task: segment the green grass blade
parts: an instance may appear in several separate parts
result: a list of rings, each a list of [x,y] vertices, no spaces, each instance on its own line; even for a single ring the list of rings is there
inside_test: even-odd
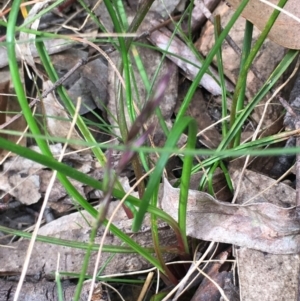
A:
[[[63,301],[64,299],[63,293],[63,289],[62,286],[59,272],[57,272],[59,271],[55,272],[55,280],[57,288],[57,291],[58,301]]]
[[[242,54],[240,68],[240,73],[241,73],[245,65],[247,59],[249,55],[251,48],[252,37],[253,29],[253,24],[247,20],[246,19],[245,32],[243,44]],[[231,114],[235,114],[235,115],[244,108],[245,96],[247,81],[247,77],[248,71],[245,76],[237,102],[236,110],[235,113],[232,109]],[[241,129],[240,129],[234,140],[234,146],[238,146],[240,143]]]
[[[281,61],[270,76],[269,78],[263,86],[252,100],[246,107],[243,112],[239,114],[234,124],[230,129],[226,137],[222,140],[217,149],[217,151],[224,150],[234,138],[237,133],[251,113],[255,107],[272,88],[278,80],[287,69],[297,56],[298,56],[299,52],[295,50],[289,50]],[[210,162],[214,165],[214,162],[218,161],[218,156],[214,156],[210,158],[205,160],[201,164],[194,167],[193,172],[199,171],[203,166],[207,166],[207,163]],[[234,152],[232,149],[232,155]]]
[[[224,119],[224,121],[222,123],[222,136],[225,137],[228,131],[227,119],[226,121],[224,118],[227,116],[227,97],[225,79],[223,65],[222,52],[222,48],[221,46],[217,52],[217,63],[220,82],[222,93],[222,119]],[[217,40],[220,35],[221,31],[221,22],[220,17],[218,14],[215,18],[215,39]]]
[[[183,166],[181,179],[180,186],[179,205],[178,216],[178,222],[181,233],[183,237],[184,247],[186,253],[189,254],[189,248],[187,239],[186,235],[187,231],[186,230],[187,208],[188,199],[190,183],[191,173],[193,165],[193,161],[194,157],[189,155],[185,155],[183,161]],[[188,126],[188,138],[186,146],[186,149],[191,150],[195,148],[197,136],[197,125],[195,119],[190,119]]]
[[[37,241],[57,245],[78,249],[87,250],[89,246],[87,243],[76,241],[67,240],[63,239],[45,236],[41,235],[37,235]],[[116,254],[118,253],[127,254],[131,254],[136,252],[133,249],[127,246],[103,245],[102,251],[104,252]],[[31,233],[26,232],[19,230],[8,228],[4,226],[0,226],[0,231],[5,233],[24,238],[31,239],[32,235]],[[165,247],[167,248],[162,248],[162,252],[178,253],[178,248],[171,248]],[[99,244],[93,244],[92,251],[98,251],[99,247]],[[150,248],[143,248],[149,253],[154,253],[155,251],[154,249],[149,247]]]
[[[41,60],[46,71],[51,81],[54,83],[58,80],[57,74],[52,64],[49,56],[42,41],[36,42],[36,46]],[[86,141],[90,142],[94,146],[98,145],[96,141],[92,134],[87,127],[81,116],[78,116],[76,123],[81,133]],[[68,111],[71,116],[74,116],[75,112],[75,108],[68,94],[62,85],[57,88],[57,91],[64,104]],[[92,150],[95,156],[101,165],[101,166],[105,166],[106,162],[106,158],[100,147],[93,147]],[[118,189],[123,190],[121,183],[117,180],[115,184]],[[129,204],[125,204],[130,208],[133,213],[136,210]]]
[[[220,35],[218,39],[213,47],[209,53],[206,59],[203,63],[202,67],[195,78],[186,95],[179,111],[176,118],[176,122],[181,119],[181,118],[185,113],[188,107],[197,88],[201,79],[206,72],[209,67],[209,66],[217,52],[220,48],[222,44],[223,41],[228,34],[231,28],[234,24],[238,18],[249,1],[250,0],[243,0],[233,15],[231,19]]]
[[[103,190],[103,184],[102,182],[92,178],[87,175],[76,170],[64,164],[59,162],[53,158],[50,158],[46,156],[33,151],[29,149],[15,144],[0,137],[0,143],[2,148],[9,150],[24,157],[28,159],[39,163],[57,171],[81,182],[96,189]],[[154,257],[149,254],[129,237],[113,225],[111,225],[109,230],[121,239],[136,251],[146,258],[147,260],[160,269],[160,265]],[[155,208],[151,206],[148,206],[148,212],[155,214],[160,218],[169,224],[175,231],[175,232],[179,232],[177,223],[168,215],[160,209]],[[83,203],[82,201],[76,199],[83,208],[88,212],[95,218],[97,218],[98,211],[83,199]],[[112,191],[113,196],[118,199],[122,199],[124,196],[124,192],[114,188]],[[128,196],[127,200],[131,202],[132,205],[139,207],[141,204],[140,200],[132,196]],[[106,225],[108,221],[104,221],[104,225]]]
[[[169,154],[167,153],[162,154],[157,163],[154,171],[151,175],[144,195],[141,201],[141,204],[137,213],[134,219],[132,229],[135,232],[139,230],[141,226],[143,219],[149,205],[152,193],[160,183],[162,172],[169,158]],[[166,141],[165,146],[169,148],[174,148],[181,135],[187,127],[190,134],[194,134],[195,121],[189,117],[183,117],[178,124],[175,124]],[[185,163],[189,166],[189,159],[186,159]],[[187,135],[192,137],[190,139],[196,139],[196,136],[193,138],[192,135]],[[193,140],[189,141],[191,148]],[[186,174],[185,178],[187,181],[188,177]]]

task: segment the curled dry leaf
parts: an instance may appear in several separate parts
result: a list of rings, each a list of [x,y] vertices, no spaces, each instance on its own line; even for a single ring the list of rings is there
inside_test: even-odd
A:
[[[300,226],[294,208],[282,208],[269,203],[259,203],[247,205],[236,205],[228,203],[219,202],[207,193],[190,190],[189,195],[187,213],[187,235],[196,238],[209,241],[215,241],[238,245],[275,254],[291,254],[300,252]],[[164,180],[164,191],[161,203],[162,209],[176,219],[178,215],[178,211],[179,189],[173,188],[165,178]],[[295,199],[295,191],[289,195],[291,199]]]
[[[289,0],[284,7],[286,11],[297,18],[299,19],[297,20],[282,12],[280,14],[271,30],[269,34],[269,38],[276,43],[287,48],[294,49],[300,49],[300,41],[299,36],[300,28],[300,24],[299,20],[300,16],[300,6],[298,0]],[[263,30],[269,18],[274,10],[274,8],[266,4],[259,0],[250,0],[243,12],[241,15],[251,22],[257,27],[261,30]],[[232,8],[237,8],[242,1],[240,0],[228,0],[228,3],[234,7]],[[267,0],[274,5],[278,5],[278,0]]]

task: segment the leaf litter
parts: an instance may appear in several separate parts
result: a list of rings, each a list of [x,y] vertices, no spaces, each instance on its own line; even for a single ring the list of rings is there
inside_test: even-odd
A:
[[[247,170],[242,182],[237,205],[221,202],[202,192],[190,190],[187,226],[189,236],[204,240],[228,243],[238,246],[237,253],[242,300],[256,300],[267,294],[269,290],[274,292],[268,299],[263,297],[263,300],[277,300],[275,296],[283,296],[283,292],[292,298],[296,287],[295,280],[291,281],[291,287],[282,285],[287,281],[285,270],[289,270],[298,263],[299,243],[299,225],[295,211],[295,189],[254,172]],[[114,108],[112,101],[115,95],[110,92],[110,98],[106,100],[105,89],[102,89],[101,96],[93,76],[101,76],[97,71],[102,64],[101,82],[105,85],[106,65],[99,61],[89,69],[82,68],[72,80],[65,83],[75,103],[82,87],[90,85],[90,93],[84,96],[85,108],[103,110],[107,104]],[[31,201],[40,199],[50,174],[48,170],[36,171],[42,167],[38,166],[12,170],[15,174],[7,176],[1,189],[5,192],[10,191],[16,184],[19,188],[19,194],[15,193],[14,197],[25,204]],[[70,248],[51,247],[47,244],[37,242],[35,252],[37,261],[31,261],[37,265],[30,270],[31,275],[40,274],[44,263],[46,274],[49,278],[56,263],[53,254],[60,250],[65,258],[64,264],[67,271],[80,271],[80,261],[84,253]],[[44,226],[40,233],[48,233],[46,229],[51,228],[56,230],[50,235],[69,239],[74,234],[74,240],[88,241],[89,232],[87,225],[81,220],[79,228],[63,227],[64,223],[73,227],[77,218],[76,213],[58,219]],[[153,32],[147,37],[153,44],[176,54],[183,55],[195,64],[200,65],[199,60],[189,52],[189,48],[177,37],[170,41],[171,31],[165,27]],[[19,247],[13,253],[1,252],[2,260],[6,265],[2,267],[2,272],[17,273],[23,261],[18,259],[27,247],[27,242],[21,241],[12,244]],[[178,190],[174,188],[164,179],[163,189],[164,193],[161,203],[164,210],[177,219],[177,210]],[[121,263],[117,271],[136,270],[147,267],[147,263],[135,257],[128,257],[123,254],[116,261]],[[173,88],[164,102],[169,107],[163,112],[171,122],[177,96],[177,70],[175,70]],[[167,64],[177,65],[186,77],[193,80],[198,71],[191,65],[168,54],[173,63],[169,62]],[[266,291],[257,290],[261,295],[251,294],[251,285],[260,286],[258,275],[252,272],[259,269],[262,279],[268,279],[264,275],[268,270],[270,287]],[[75,54],[79,58],[86,55],[85,51],[70,49],[71,45],[65,43],[63,48],[55,48],[62,58]],[[205,81],[200,84],[213,95],[220,95],[220,89],[215,79],[211,76],[207,85]],[[206,136],[202,136],[200,140],[206,147],[214,147],[218,140],[217,134],[212,131]],[[34,64],[39,63],[33,44],[26,44],[27,62]],[[262,60],[258,66],[268,66],[268,70],[259,67],[261,76],[263,71],[271,72],[273,68],[268,61],[271,48],[265,47],[269,49],[268,55],[260,55]],[[199,116],[199,122],[205,119],[205,126],[213,124],[203,109],[196,109],[191,115]],[[96,172],[90,159],[83,161],[77,166],[87,173]],[[32,180],[31,185],[36,185],[35,189],[37,196],[30,199],[25,187],[30,187],[21,178],[27,175],[26,181]],[[51,199],[57,201],[66,198],[60,187],[56,193],[54,187]],[[54,132],[66,127],[54,122],[54,129],[48,123],[48,130],[58,136],[65,134]],[[234,83],[238,64],[225,74]],[[143,32],[160,24],[152,16]],[[128,232],[132,222],[120,220],[118,226]],[[106,13],[103,3],[95,10],[97,17],[103,17]],[[219,274],[215,271],[214,277],[220,278],[224,286],[229,273]],[[157,55],[157,61],[162,57],[151,51],[143,60],[151,62],[154,55]],[[174,243],[174,235],[169,230],[169,240],[162,234],[162,239],[171,244]],[[278,116],[278,112],[271,112],[265,122],[274,121]],[[250,85],[247,92],[250,100],[252,94],[257,88]],[[228,64],[231,54],[224,52],[224,65]],[[212,38],[202,34],[202,42],[211,43]],[[108,243],[122,243],[112,236],[108,236]],[[116,273],[117,268],[110,265],[105,273]],[[138,90],[142,100],[146,98],[145,91]],[[206,5],[213,7],[217,4],[212,1],[205,1]],[[279,61],[284,50],[280,47],[279,54],[275,56]],[[275,273],[280,276],[281,282],[270,271],[271,265]],[[3,54],[0,65],[5,66],[7,62]],[[87,187],[76,187],[84,195]],[[106,18],[106,27],[112,29],[110,20]],[[199,1],[195,1],[195,11],[200,8]],[[237,171],[231,176],[234,182],[239,171]],[[172,9],[180,9],[171,0]],[[66,62],[62,66],[63,71],[69,69]],[[142,244],[144,234],[138,233],[143,238],[136,238]],[[193,300],[203,299],[196,294]],[[257,121],[260,118],[254,114],[252,118]],[[54,96],[51,102],[59,104]],[[56,207],[57,212],[65,212],[66,206],[61,211]],[[261,82],[254,76],[257,86]],[[151,242],[151,235],[148,235],[147,243]],[[200,295],[206,292],[199,287]],[[262,188],[272,187],[261,193]],[[80,161],[81,155],[72,161]],[[207,290],[209,284],[201,284]],[[147,74],[154,74],[148,68]],[[227,87],[233,87],[228,80]],[[141,54],[147,53],[138,48]],[[19,165],[26,164],[18,160]],[[278,270],[280,264],[285,267]],[[238,33],[231,33],[235,38]],[[233,62],[238,63],[238,56]],[[291,277],[297,277],[296,272]],[[25,183],[24,191],[21,187]],[[271,283],[278,288],[271,287]],[[94,264],[91,257],[91,266]],[[208,294],[211,298],[213,293]],[[45,262],[45,258],[50,260]]]

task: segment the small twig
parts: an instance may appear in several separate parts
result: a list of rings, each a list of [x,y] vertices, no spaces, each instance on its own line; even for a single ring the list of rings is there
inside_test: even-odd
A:
[[[286,109],[286,111],[296,119],[299,118],[295,112],[287,101],[281,97],[279,97],[279,100],[284,108]],[[295,122],[296,124],[296,121]]]
[[[42,95],[42,98],[45,98],[48,94],[52,92],[59,86],[63,83],[79,68],[84,65],[88,62],[86,59],[80,59],[69,71],[58,80],[54,83],[52,87],[44,91]]]
[[[176,16],[174,16],[162,22],[156,26],[155,26],[144,32],[143,32],[134,39],[134,41],[136,41],[140,39],[148,36],[155,31],[156,31],[164,27],[165,27],[170,24],[181,19],[182,18],[182,14]]]

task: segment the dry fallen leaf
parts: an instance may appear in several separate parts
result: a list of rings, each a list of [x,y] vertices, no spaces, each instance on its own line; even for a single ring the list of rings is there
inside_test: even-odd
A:
[[[273,179],[269,177],[253,171],[249,170],[245,170],[242,176],[242,180],[240,184],[238,196],[237,201],[238,204],[244,204],[267,203],[271,203],[280,207],[286,208],[290,208],[295,206],[295,190],[291,187],[283,183],[278,183]],[[239,169],[232,173],[231,178],[236,191],[238,184],[241,173]]]
[[[296,20],[282,12],[280,14],[271,30],[269,34],[269,38],[276,43],[287,48],[294,49],[300,49],[300,38],[299,40],[300,24],[299,19],[300,17],[300,9],[299,0],[289,0],[284,7],[284,10],[296,17],[298,20]],[[243,12],[241,15],[251,22],[257,27],[261,30],[263,30],[269,18],[274,10],[274,8],[258,0],[250,0]],[[232,8],[237,8],[242,1],[240,0],[228,0],[228,3],[234,7]],[[268,0],[271,4],[277,5],[279,0]]]
[[[264,300],[268,301],[279,300],[294,300],[298,290],[298,285],[297,281],[298,277],[298,269],[292,268],[299,265],[299,254],[269,254],[251,249],[241,248],[236,251],[237,258],[241,296],[242,300],[252,301],[257,300]],[[281,207],[287,208],[295,205],[295,190],[287,185],[280,183],[279,184],[273,179],[253,171],[247,169],[243,174],[241,183],[238,182],[241,175],[240,170],[236,170],[232,175],[232,180],[236,190],[239,184],[239,191],[237,201],[240,204],[252,203],[252,204],[265,202],[274,204]]]
[[[16,49],[16,53],[17,59],[25,60],[27,64],[31,66],[36,73],[37,74],[41,74],[36,67],[34,58],[38,57],[38,53],[34,42],[36,37],[35,35],[30,33],[21,31],[20,33],[19,40],[22,43],[18,43]],[[63,39],[45,39],[44,43],[48,53],[49,54],[57,53],[65,50],[71,48],[74,42],[69,40]],[[29,28],[33,30],[38,30],[40,22],[40,18],[36,18],[38,15],[41,11],[49,6],[49,1],[41,1],[43,2],[36,3],[32,6],[27,17],[24,19],[25,24],[28,20],[31,20],[35,18],[35,22],[30,22]],[[1,65],[6,67],[7,61],[3,60]]]
[[[79,273],[81,270],[86,251],[85,250],[62,246],[54,245],[47,243],[36,242],[34,246],[33,253],[27,275],[39,275],[41,272],[47,278],[53,279],[54,275],[53,272],[56,268],[57,262],[57,253],[60,253],[60,270]],[[38,234],[45,236],[81,242],[89,242],[91,227],[95,220],[87,211],[81,211],[64,216],[49,223],[40,228]],[[102,275],[140,270],[148,268],[152,265],[141,256],[134,253],[122,253],[116,254],[111,261],[111,253],[102,252],[100,266],[105,266]],[[23,240],[9,244],[15,249],[7,248],[2,248],[0,254],[0,273],[20,273],[24,260],[29,241]],[[152,237],[150,225],[150,216],[148,215],[143,224],[143,230],[137,233],[132,233],[132,220],[128,220],[125,211],[120,208],[114,217],[114,225],[133,239],[142,247],[153,247]],[[158,225],[159,240],[162,246],[177,246],[177,239],[173,229],[164,223]],[[122,241],[109,232],[105,238],[104,245],[122,245]],[[87,273],[92,274],[96,262],[97,252],[92,252]],[[105,226],[101,226],[97,231],[97,236],[94,243],[100,243]],[[119,204],[119,201],[115,201],[110,204],[107,215],[109,217]],[[127,178],[121,178],[120,180],[126,192],[130,187],[129,182]],[[173,253],[163,253],[164,260],[169,261],[177,255]]]
[[[103,110],[107,103],[107,65],[100,59],[95,59],[79,68],[69,77],[64,81],[63,85],[67,90],[70,97],[75,107],[76,105],[78,97],[81,97],[81,105],[79,113],[81,115],[94,110],[96,108]],[[82,59],[86,60],[88,56],[88,52],[77,49],[69,49],[65,51],[51,56],[52,63],[58,73],[61,78]]]
[[[282,208],[269,203],[258,203],[247,205],[235,205],[218,201],[208,194],[203,192],[190,190],[189,195],[187,213],[187,235],[193,237],[204,240],[222,242],[250,248],[276,254],[292,254],[300,252],[300,226],[294,208]],[[172,187],[166,179],[164,181],[164,191],[161,203],[162,209],[172,216],[176,220],[178,216],[178,211],[179,189]],[[295,191],[289,195],[291,199],[295,199]],[[284,185],[280,188],[285,189]]]

